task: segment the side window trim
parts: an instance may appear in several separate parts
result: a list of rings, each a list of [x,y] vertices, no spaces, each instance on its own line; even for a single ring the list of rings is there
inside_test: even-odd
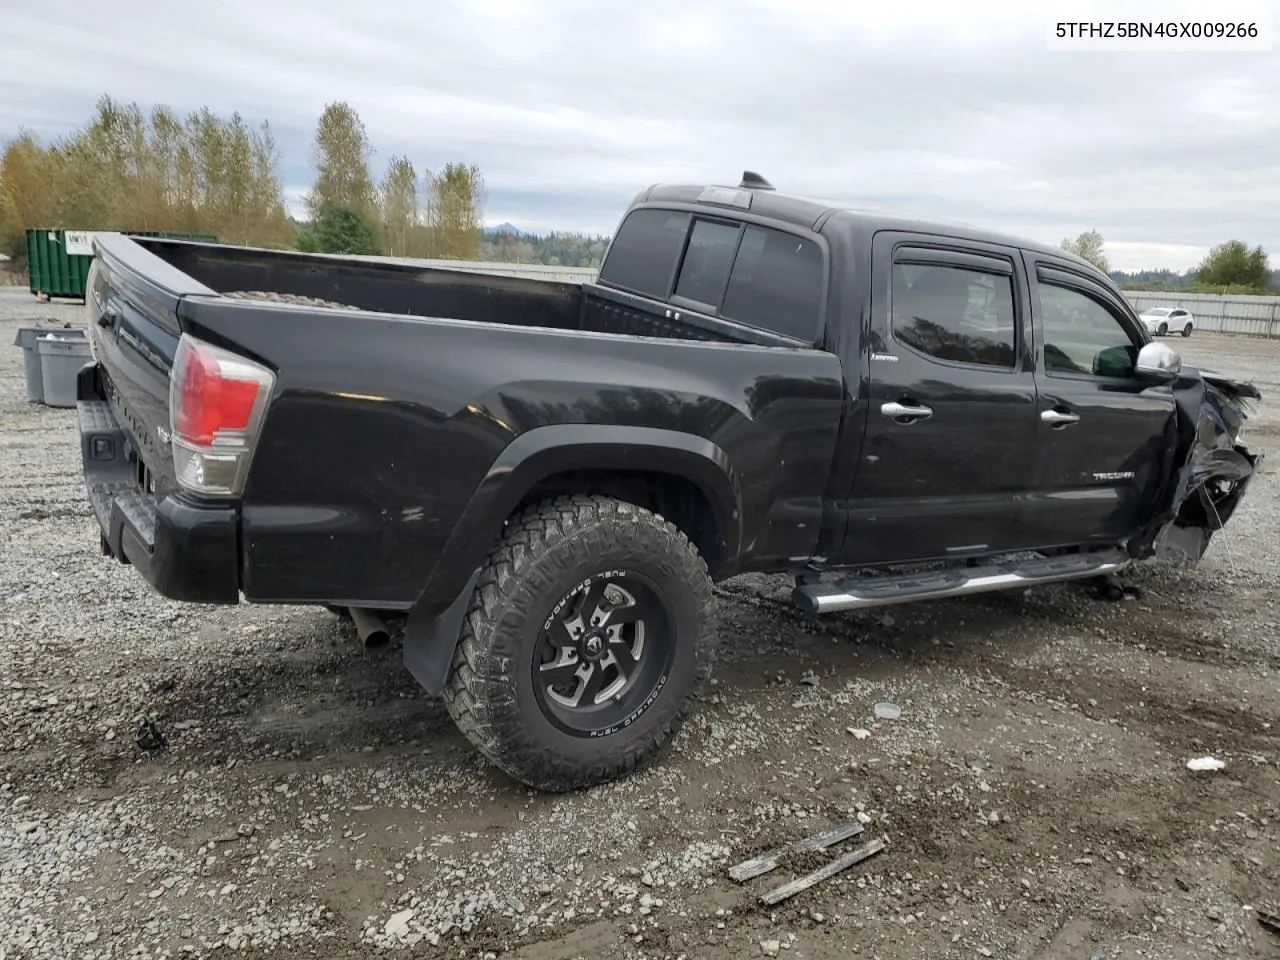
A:
[[[679,277],[687,254],[694,227],[697,221],[697,217],[689,213],[678,253],[675,259],[674,265],[667,279],[666,287],[660,298],[665,302],[670,302],[679,281]]]
[[[931,266],[949,266],[1012,277],[1015,272],[1012,258],[980,253],[962,252],[907,243],[894,248],[892,265],[905,264]]]
[[[942,248],[936,248],[909,242],[894,246],[890,252],[889,267],[891,277],[895,268],[901,265],[947,267],[991,275],[1008,281],[1013,313],[1013,365],[1007,366],[966,362],[937,357],[924,352],[899,337],[893,320],[893,295],[891,289],[886,322],[887,332],[894,342],[929,363],[966,370],[980,370],[988,373],[1015,376],[1024,373],[1026,366],[1023,333],[1026,323],[1016,285],[1016,268],[1011,257],[977,252],[964,252]]]

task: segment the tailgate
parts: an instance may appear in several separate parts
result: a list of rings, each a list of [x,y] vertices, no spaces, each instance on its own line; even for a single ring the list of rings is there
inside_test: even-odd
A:
[[[185,296],[210,292],[124,236],[111,234],[95,237],[95,255],[86,286],[86,312],[95,362],[82,370],[76,386],[82,464],[87,494],[101,530],[103,551],[133,566],[165,597],[204,603],[236,603],[239,598],[237,516],[234,506],[196,503],[165,495],[174,488],[174,463],[169,444],[169,378],[180,343],[176,307]]]
[[[168,492],[174,485],[174,465],[169,443],[169,377],[180,335],[176,306],[184,296],[213,292],[123,235],[109,234],[95,237],[96,254],[86,286],[86,305],[89,334],[98,368],[99,391],[128,441],[130,461],[134,463],[143,492]]]

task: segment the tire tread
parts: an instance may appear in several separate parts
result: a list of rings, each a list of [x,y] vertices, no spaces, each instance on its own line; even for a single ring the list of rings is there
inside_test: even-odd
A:
[[[627,775],[658,753],[679,730],[710,676],[715,657],[713,596],[706,562],[685,535],[662,516],[627,502],[599,496],[568,495],[537,503],[512,518],[490,554],[472,597],[442,696],[447,709],[460,731],[488,760],[514,778],[543,791],[572,790]],[[537,588],[529,581],[549,564],[566,565],[556,549],[575,537],[603,533],[615,537],[626,532],[628,545],[657,546],[659,556],[646,555],[693,589],[699,619],[696,666],[686,695],[643,737],[613,735],[601,742],[600,756],[587,764],[576,763],[537,743],[520,727],[513,701],[513,672],[525,666],[494,650],[495,639],[505,630],[522,630],[545,615]]]

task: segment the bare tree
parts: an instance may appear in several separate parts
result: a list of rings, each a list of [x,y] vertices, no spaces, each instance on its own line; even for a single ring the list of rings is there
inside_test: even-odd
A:
[[[27,133],[6,144],[0,162],[0,246],[22,258],[26,228],[45,226],[90,229],[193,231],[213,233],[232,242],[276,246],[293,245],[295,233],[284,205],[278,151],[267,125],[253,131],[238,114],[225,120],[202,108],[181,122],[169,108],[157,105],[147,116],[134,104],[123,105],[105,96],[98,103],[93,118],[84,128],[46,147]]]
[[[267,121],[263,121],[259,128],[251,137],[252,163],[252,192],[251,206],[259,220],[253,226],[258,237],[256,241],[273,245],[288,245],[293,242],[294,232],[283,198],[283,187],[279,171],[280,155],[274,136]]]
[[[7,144],[0,160],[0,250],[18,260],[26,259],[25,231],[28,227],[53,222],[62,158],[41,147],[35,135],[24,131]]]
[[[390,161],[379,192],[381,219],[386,253],[393,256],[410,256],[414,229],[418,223],[420,214],[417,186],[417,174],[411,162],[406,157],[393,157]]]
[[[1096,230],[1091,229],[1080,233],[1074,240],[1069,238],[1062,240],[1061,248],[1086,260],[1105,273],[1109,273],[1109,262],[1104,252],[1104,240],[1101,234]]]
[[[430,222],[438,256],[453,259],[479,259],[485,185],[479,168],[473,164],[449,163],[431,180],[430,197]]]
[[[363,123],[355,111],[347,103],[339,102],[326,105],[317,125],[312,159],[317,171],[317,178],[307,201],[309,212],[314,219],[328,206],[345,207],[369,216],[376,211],[376,197],[369,170],[369,162],[372,152]]]

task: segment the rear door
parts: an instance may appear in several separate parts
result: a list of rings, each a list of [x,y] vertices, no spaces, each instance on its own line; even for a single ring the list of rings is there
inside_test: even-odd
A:
[[[849,502],[849,520],[841,560],[846,563],[895,562],[964,556],[1020,547],[1027,539],[1018,522],[1022,499],[1034,480],[1037,398],[1029,326],[1028,293],[1020,255],[1015,249],[921,234],[877,233],[873,246],[868,423]]]
[[[1137,379],[1133,374],[1138,351],[1146,340],[1140,322],[1120,296],[1091,278],[1051,259],[1027,256],[1028,272],[1031,276],[1036,348],[1040,363],[1034,491],[1025,513],[1025,523],[1042,544],[1111,543],[1131,533],[1142,519],[1156,488],[1165,449],[1165,430],[1175,412],[1172,388]]]

